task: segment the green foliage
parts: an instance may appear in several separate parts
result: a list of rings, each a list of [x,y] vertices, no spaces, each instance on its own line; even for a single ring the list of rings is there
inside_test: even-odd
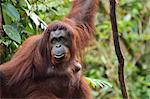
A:
[[[125,61],[125,79],[130,99],[150,99],[150,55],[150,5],[150,0],[120,0],[120,4],[116,6],[117,12],[118,28],[119,32],[121,49],[124,55]],[[55,20],[58,20],[64,17],[68,11],[71,5],[70,0],[8,0],[2,4],[4,23],[3,27],[7,35],[1,38],[0,39],[0,43],[2,43],[8,47],[8,50],[6,54],[6,61],[12,55],[23,41],[28,37],[36,34],[41,32],[47,25]],[[94,99],[121,99],[121,95],[120,86],[118,80],[118,62],[115,53],[113,43],[112,33],[109,15],[109,4],[108,0],[100,0],[100,8],[97,14],[96,26],[95,43],[87,49],[87,52],[85,56],[84,61],[87,66],[85,74],[88,78],[85,79],[89,82],[93,89],[93,95]]]
[[[5,13],[10,17],[13,22],[21,21],[20,20],[20,15],[16,8],[11,4],[9,3],[4,3],[3,5],[2,3],[2,8],[4,9],[2,9],[4,13]]]
[[[5,32],[8,36],[8,37],[17,42],[20,44],[21,42],[21,38],[17,29],[10,25],[3,25],[3,28]]]
[[[95,79],[90,78],[86,77],[86,81],[89,82],[93,89],[94,87],[96,89],[97,88],[101,88],[99,87],[103,88],[105,86],[112,87],[112,85],[108,82],[103,80]]]
[[[32,7],[27,0],[20,0],[16,2],[15,0],[11,2],[11,1],[7,0],[9,1],[2,3],[2,10],[4,22],[3,28],[6,34],[8,34],[3,37],[1,37],[1,41],[0,43],[2,43],[7,46],[8,46],[8,52],[6,53],[7,55],[6,60],[10,58],[11,56],[22,42],[28,37],[31,35],[33,35],[41,31],[41,29],[45,29],[47,25],[32,9]]]

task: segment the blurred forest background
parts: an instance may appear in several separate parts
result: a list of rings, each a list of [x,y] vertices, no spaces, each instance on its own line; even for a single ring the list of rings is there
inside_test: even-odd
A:
[[[120,43],[121,47],[125,60],[125,78],[127,89],[130,99],[150,99],[150,0],[118,0],[121,2],[117,6],[117,13],[118,27],[120,39]],[[71,0],[0,0],[3,1],[0,11],[0,28],[0,64],[5,62],[9,60],[16,50],[22,43],[22,42],[30,36],[38,34],[42,32],[46,25],[54,21],[54,20],[58,20],[62,18],[66,15],[69,10],[71,6]],[[95,39],[91,46],[88,48],[84,58],[84,63],[86,64],[86,68],[83,74],[92,79],[88,79],[96,83],[92,85],[93,89],[92,93],[94,98],[95,99],[121,99],[121,95],[120,86],[118,80],[118,76],[117,72],[118,68],[118,62],[115,54],[112,35],[110,20],[109,11],[109,0],[100,0],[100,3],[96,19],[96,30]],[[102,83],[97,83],[98,79]],[[100,87],[97,87],[96,84],[99,84]],[[3,15],[3,23],[1,22]]]

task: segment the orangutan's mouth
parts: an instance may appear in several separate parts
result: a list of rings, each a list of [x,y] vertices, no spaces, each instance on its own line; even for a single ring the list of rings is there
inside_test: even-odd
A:
[[[56,60],[60,60],[64,59],[65,55],[64,52],[63,54],[57,55],[54,56]]]

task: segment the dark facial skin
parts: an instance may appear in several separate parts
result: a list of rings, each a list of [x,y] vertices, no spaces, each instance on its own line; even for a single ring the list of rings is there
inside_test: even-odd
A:
[[[66,30],[61,30],[57,29],[56,31],[51,31],[50,38],[51,52],[51,56],[53,59],[55,63],[59,63],[63,61],[64,62],[68,61],[70,58],[70,52],[69,48],[71,45],[71,41],[70,37],[69,32],[65,31]]]

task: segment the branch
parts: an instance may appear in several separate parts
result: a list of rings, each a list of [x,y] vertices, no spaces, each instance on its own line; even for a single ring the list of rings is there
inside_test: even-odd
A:
[[[118,60],[119,64],[118,65],[118,75],[121,88],[121,92],[122,92],[123,99],[128,99],[128,95],[127,95],[125,83],[124,78],[124,59],[122,54],[121,51],[119,43],[118,31],[116,17],[116,11],[115,13],[116,4],[115,0],[109,0],[110,2],[110,15],[111,23],[112,27],[113,35],[114,42],[115,50]]]

